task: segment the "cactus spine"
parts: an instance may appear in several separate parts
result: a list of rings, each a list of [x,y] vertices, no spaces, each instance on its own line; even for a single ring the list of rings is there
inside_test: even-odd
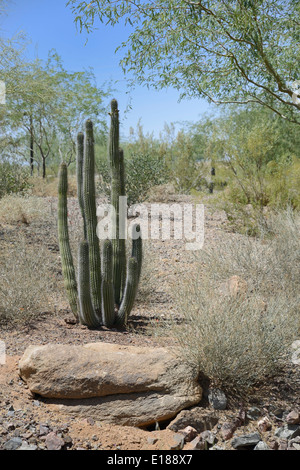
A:
[[[109,328],[114,326],[123,327],[127,322],[135,300],[142,266],[142,242],[139,225],[134,226],[133,231],[132,254],[126,266],[126,254],[125,235],[127,211],[120,204],[120,197],[125,195],[124,153],[119,147],[119,114],[117,100],[111,100],[111,121],[109,145],[109,156],[111,168],[111,202],[115,212],[113,219],[115,238],[103,242],[101,259],[99,242],[96,231],[97,227],[97,221],[95,191],[95,166],[93,124],[89,119],[85,127],[85,135],[79,132],[77,140],[77,173],[78,199],[84,226],[84,240],[79,244],[78,263],[78,300],[75,274],[69,242],[67,218],[67,188],[66,184],[67,168],[65,164],[61,165],[59,193],[59,214],[60,218],[59,229],[61,256],[63,264],[63,270],[70,303],[76,317],[82,323],[90,327],[96,327],[103,325]],[[79,314],[76,308],[79,303]]]

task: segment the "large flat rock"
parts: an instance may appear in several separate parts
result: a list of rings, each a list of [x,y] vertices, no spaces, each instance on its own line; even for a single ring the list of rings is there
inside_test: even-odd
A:
[[[184,363],[175,355],[164,348],[125,346],[106,343],[92,343],[80,346],[60,345],[30,346],[25,352],[19,364],[20,375],[26,382],[31,392],[46,398],[68,413],[89,417],[102,421],[123,425],[144,426],[159,421],[171,418],[183,409],[199,403],[202,397],[202,392],[197,375],[188,364]]]

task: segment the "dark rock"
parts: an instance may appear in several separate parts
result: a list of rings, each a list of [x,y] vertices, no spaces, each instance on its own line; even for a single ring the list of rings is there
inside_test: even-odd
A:
[[[232,441],[232,447],[236,449],[254,447],[261,441],[261,437],[259,433],[252,433],[250,434],[244,435],[237,437],[235,437]]]
[[[207,446],[207,444],[202,440],[200,436],[198,436],[186,445],[184,450],[206,450]]]
[[[208,400],[211,406],[216,410],[225,410],[227,406],[227,399],[225,395],[221,390],[217,389],[210,389],[208,392]]]
[[[21,447],[22,443],[22,439],[19,437],[14,437],[5,443],[4,448],[4,449],[9,451],[16,450],[20,447]]]
[[[251,407],[247,412],[247,418],[254,421],[260,418],[261,414],[261,410],[260,409],[256,407]]]
[[[300,426],[288,424],[278,428],[275,432],[275,436],[281,439],[288,439],[286,440],[292,439],[300,435]]]

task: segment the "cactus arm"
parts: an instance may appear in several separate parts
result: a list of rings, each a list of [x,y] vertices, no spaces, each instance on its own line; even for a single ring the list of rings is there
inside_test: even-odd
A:
[[[99,319],[98,319],[94,310],[91,297],[90,284],[89,261],[89,247],[87,241],[83,241],[79,244],[78,265],[78,286],[79,308],[79,317],[80,323],[89,327],[94,328],[100,325]]]
[[[141,273],[143,256],[142,241],[141,231],[140,226],[139,224],[135,224],[133,227],[132,240],[132,257],[136,258],[137,263],[137,267],[138,281],[139,283]]]
[[[138,285],[138,266],[136,258],[132,257],[128,261],[126,283],[123,298],[117,315],[116,324],[119,327],[123,327],[127,324],[128,318],[133,307],[134,302],[136,297]]]
[[[101,263],[99,242],[96,231],[97,227],[96,202],[95,193],[95,164],[94,147],[93,124],[89,119],[86,123],[86,133],[84,151],[83,178],[83,197],[84,215],[86,223],[86,231],[89,248],[90,283],[92,300],[96,315],[101,319]]]
[[[67,196],[68,186],[68,175],[67,166],[65,163],[61,163],[59,173],[58,198],[58,236],[62,267],[63,277],[68,299],[72,312],[78,321],[78,304],[77,285],[75,272],[69,238],[68,221]]]
[[[77,160],[76,164],[77,176],[77,192],[79,205],[81,212],[83,220],[84,228],[84,238],[87,239],[86,225],[84,209],[83,190],[83,173],[84,151],[84,135],[82,132],[78,134],[77,139]]]
[[[103,244],[102,251],[102,310],[103,322],[105,326],[109,328],[112,327],[115,321],[115,315],[114,292],[113,283],[112,279],[113,275],[112,248],[112,244],[110,240],[105,240]]]
[[[120,217],[120,208],[119,197],[123,195],[122,192],[125,193],[125,184],[124,171],[123,152],[119,148],[119,113],[117,101],[113,99],[111,102],[111,112],[110,114],[111,120],[109,146],[109,157],[111,169],[111,202],[115,210],[115,215],[116,219],[113,222],[115,229],[116,238],[112,241],[113,251],[113,281],[115,293],[115,303],[119,307],[122,295],[122,290],[124,283],[124,279],[126,275],[126,253],[125,240],[120,238],[120,227],[119,223]]]

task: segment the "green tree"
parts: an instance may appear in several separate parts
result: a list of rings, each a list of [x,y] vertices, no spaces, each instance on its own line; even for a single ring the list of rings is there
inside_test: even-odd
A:
[[[300,21],[300,0],[176,0],[119,0],[112,2],[105,0],[70,0],[66,3],[73,9],[75,20],[81,29],[92,30],[97,20],[113,25],[123,20],[132,28],[128,39],[122,46],[125,50],[124,56],[121,62],[124,70],[133,73],[137,82],[161,88],[171,86],[179,90],[182,97],[204,97],[214,103],[258,103],[268,108],[289,121],[300,124],[300,103],[295,93],[297,87],[293,85],[300,78],[299,55]]]
[[[50,51],[46,64],[39,59],[27,64],[20,59],[18,66],[17,86],[11,86],[8,80],[5,120],[5,134],[14,148],[18,148],[20,155],[29,154],[30,158],[31,174],[35,163],[42,171],[42,177],[46,178],[46,167],[49,160],[58,165],[60,160],[64,160],[68,165],[75,161],[76,145],[76,135],[80,131],[87,116],[94,120],[96,128],[104,133],[106,126],[106,121],[104,101],[110,92],[101,90],[97,85],[92,70],[81,72],[70,72],[65,69],[61,59],[55,51]],[[12,59],[8,62],[8,70],[13,69],[14,63]]]

